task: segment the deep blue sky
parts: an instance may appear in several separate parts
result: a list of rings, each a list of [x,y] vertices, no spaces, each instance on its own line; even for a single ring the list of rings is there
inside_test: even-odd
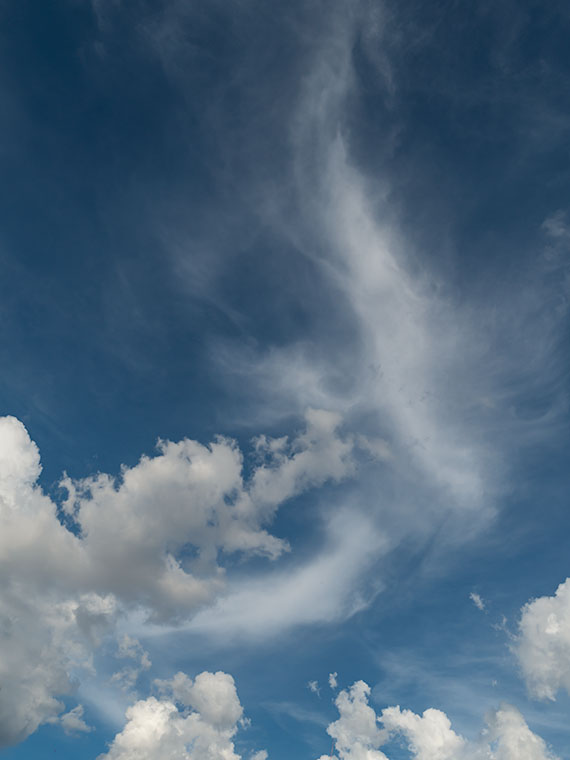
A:
[[[49,721],[3,752],[5,758],[98,757],[123,727],[122,709],[155,693],[152,680],[206,671],[231,673],[251,726],[235,737],[240,757],[265,748],[271,758],[313,760],[331,749],[325,727],[338,717],[327,675],[337,670],[339,690],[362,678],[372,687],[370,702],[378,713],[386,706],[446,711],[456,731],[475,741],[486,713],[505,701],[516,706],[559,757],[570,757],[566,723],[569,681],[561,680],[556,703],[537,699],[520,619],[528,600],[551,595],[567,575],[567,460],[570,207],[570,15],[564,3],[340,0],[297,2],[146,0],[0,0],[0,177],[0,414],[19,418],[40,450],[43,470],[38,481],[78,540],[91,540],[99,524],[63,516],[61,477],[119,476],[155,450],[156,441],[236,439],[242,451],[246,492],[263,460],[252,441],[258,435],[300,437],[286,457],[316,446],[320,454],[258,523],[292,549],[273,561],[221,543],[216,567],[225,569],[227,586],[198,607],[184,607],[149,623],[159,606],[149,588],[120,578],[105,586],[94,559],[89,582],[70,561],[66,574],[34,578],[0,545],[8,592],[0,612],[25,630],[41,604],[71,603],[86,592],[115,595],[120,613],[92,647],[94,672],[63,662],[76,686],[70,695],[45,686],[70,709],[81,702],[91,733],[70,735]],[[123,633],[137,637],[153,664],[130,689],[113,682],[115,643]],[[338,436],[351,450],[341,468],[331,450],[303,437],[307,408],[338,414]],[[192,562],[206,550],[191,529],[175,550],[179,527],[157,549],[163,559],[169,551],[202,581],[212,569]],[[133,505],[134,522],[162,514],[176,526],[162,487]],[[12,610],[14,590],[29,602],[30,619]],[[8,471],[22,454],[7,437],[10,453],[0,463]],[[391,760],[410,756],[403,743],[384,750]],[[363,549],[345,543],[364,524]],[[560,613],[561,638],[570,640],[570,618]],[[15,662],[8,633],[0,660]],[[121,526],[119,498],[106,518]],[[3,724],[17,721],[0,708],[0,742]],[[7,689],[20,674],[6,666]],[[319,586],[332,605],[321,612]],[[42,657],[37,640],[25,658]],[[478,610],[469,594],[479,594],[486,609]],[[230,506],[237,498],[233,489],[221,501]],[[198,510],[189,490],[185,509]],[[50,551],[48,534],[36,554]],[[306,687],[317,679],[320,695]]]

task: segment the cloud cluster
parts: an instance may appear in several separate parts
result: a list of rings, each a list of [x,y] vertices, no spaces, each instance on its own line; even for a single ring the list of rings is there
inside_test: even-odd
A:
[[[559,585],[554,595],[541,597],[528,602],[523,608],[519,625],[519,636],[516,642],[515,649],[528,688],[532,695],[538,698],[554,700],[557,692],[563,688],[570,694],[570,578]]]
[[[103,637],[111,634],[118,616],[128,609],[138,609],[158,621],[182,621],[213,600],[226,586],[226,574],[220,563],[220,553],[261,554],[273,560],[288,548],[286,544],[265,529],[280,504],[302,491],[349,476],[354,470],[353,439],[339,434],[340,416],[329,412],[309,410],[305,430],[292,440],[259,438],[255,445],[256,463],[247,479],[243,472],[243,456],[234,441],[220,437],[207,446],[187,439],[179,442],[160,441],[156,457],[144,457],[132,468],[123,468],[119,479],[103,474],[75,482],[66,476],[62,482],[69,495],[60,508],[37,484],[41,471],[39,452],[22,423],[12,417],[0,418],[0,566],[3,582],[0,592],[0,635],[4,656],[0,664],[0,746],[21,741],[44,722],[55,720],[64,708],[57,696],[71,694],[82,671],[93,672],[93,654]],[[150,667],[150,660],[138,642],[129,638],[119,641],[118,657],[133,661],[116,674],[115,680],[126,689],[132,688],[140,672]],[[81,714],[71,712],[62,724],[80,730]]]
[[[531,731],[519,711],[513,706],[504,704],[486,716],[486,726],[478,741],[469,741],[455,732],[447,715],[439,710],[430,708],[420,715],[397,706],[385,708],[378,717],[368,702],[371,690],[365,682],[359,681],[340,693],[335,701],[341,717],[328,727],[328,733],[334,740],[339,760],[390,760],[381,748],[394,740],[399,740],[404,743],[414,760],[557,760],[543,740]],[[323,755],[319,760],[330,760],[330,756]]]
[[[107,753],[99,756],[99,760],[240,760],[240,755],[236,754],[232,740],[239,727],[243,712],[232,676],[222,672],[203,672],[193,680],[180,671],[172,680],[156,682],[162,696],[139,700],[126,711],[127,722],[122,731],[116,735]],[[258,760],[267,756],[262,750],[257,754]]]

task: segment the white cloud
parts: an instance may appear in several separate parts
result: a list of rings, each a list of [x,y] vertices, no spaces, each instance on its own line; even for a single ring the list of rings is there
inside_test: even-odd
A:
[[[338,674],[337,672],[329,673],[328,682],[331,689],[336,689],[338,685],[338,679],[337,681]]]
[[[329,725],[327,732],[334,739],[337,753],[342,760],[385,760],[385,755],[377,749],[384,743],[386,735],[379,727],[377,717],[374,711],[367,702],[370,692],[369,686],[361,680],[351,686],[349,690],[342,690],[334,701],[341,715],[338,720]]]
[[[479,594],[475,592],[470,592],[469,597],[477,608],[481,611],[485,611],[486,607],[485,602]]]
[[[288,547],[284,542],[266,532],[263,525],[272,518],[279,505],[304,490],[347,477],[355,469],[352,454],[353,442],[340,436],[337,429],[341,421],[338,415],[311,409],[306,414],[306,429],[292,440],[259,438],[256,442],[256,453],[261,460],[249,480],[243,481],[242,454],[233,441],[220,437],[208,446],[186,439],[178,443],[160,442],[158,455],[153,458],[144,457],[133,468],[124,468],[119,482],[104,474],[77,482],[64,481],[70,493],[67,505],[80,526],[90,582],[112,592],[125,601],[141,603],[153,610],[157,617],[183,616],[212,600],[224,587],[224,575],[216,560],[221,551],[254,553],[276,558]],[[190,558],[189,547],[194,547],[195,555]]]
[[[371,18],[366,3],[348,7],[340,4],[331,9],[325,32],[314,42],[314,58],[309,61],[291,131],[296,152],[293,172],[299,207],[305,214],[291,234],[297,248],[305,251],[320,268],[323,280],[340,294],[337,301],[353,331],[349,345],[335,346],[331,356],[304,338],[301,342],[265,352],[257,361],[251,356],[243,370],[258,380],[262,390],[279,407],[280,400],[286,399],[285,410],[317,403],[346,414],[354,409],[367,410],[370,426],[378,426],[375,450],[380,459],[394,461],[401,476],[424,481],[435,489],[444,508],[475,509],[481,522],[493,512],[490,498],[497,486],[498,457],[493,457],[494,445],[474,422],[473,410],[478,398],[489,391],[488,380],[482,375],[479,351],[482,339],[466,313],[441,296],[442,285],[418,266],[412,272],[411,257],[387,220],[380,187],[366,181],[353,162],[345,120],[349,99],[357,87],[353,65],[354,40],[363,34],[370,42],[371,28],[381,35],[382,24]],[[289,217],[280,227],[273,209],[269,219],[281,232],[292,229]],[[353,360],[339,366],[339,355],[350,350]],[[343,379],[335,386],[329,379],[339,374]]]
[[[557,412],[555,399],[550,410],[532,422],[516,415],[516,408],[551,378],[552,348],[560,332],[557,316],[546,312],[550,299],[537,281],[491,294],[490,301],[473,298],[455,302],[453,291],[436,270],[431,272],[428,257],[399,235],[389,186],[374,173],[360,172],[353,144],[353,98],[358,98],[361,83],[354,68],[355,41],[376,39],[365,51],[385,49],[382,22],[370,14],[371,3],[334,3],[312,47],[313,57],[307,62],[290,128],[296,158],[286,190],[295,200],[282,203],[287,213],[279,218],[279,198],[267,200],[266,221],[281,235],[289,236],[297,251],[304,251],[321,276],[324,290],[334,290],[346,332],[331,347],[326,330],[281,347],[265,345],[258,355],[239,350],[222,353],[223,373],[243,375],[258,388],[261,401],[251,413],[285,415],[313,404],[366,418],[367,429],[381,444],[376,447],[379,457],[391,462],[399,481],[392,504],[370,502],[369,508],[381,510],[383,515],[401,513],[402,501],[414,502],[414,519],[408,520],[408,532],[433,534],[434,519],[425,522],[426,502],[431,512],[453,512],[454,540],[467,541],[494,515],[507,470],[526,440],[551,431]],[[531,352],[516,337],[527,330],[533,335]],[[291,205],[300,210],[300,218],[291,218]],[[547,228],[560,232],[559,218]]]
[[[0,637],[3,655],[0,660],[0,746],[13,744],[23,740],[43,723],[56,721],[64,706],[56,697],[73,693],[72,675],[91,671],[93,644],[98,632],[113,622],[114,609],[109,601],[96,595],[84,595],[73,601],[60,601],[32,591],[27,587],[7,577],[0,594]],[[72,710],[67,719],[62,718],[61,726],[69,728],[74,721],[77,730],[80,716]]]
[[[317,694],[320,698],[320,688],[318,683],[319,682],[315,680],[307,682],[307,687],[311,692]]]
[[[441,711],[434,709],[427,709],[422,716],[416,714],[409,710],[402,710],[398,707],[390,707],[382,711],[381,720],[384,727],[390,732],[404,736],[413,755],[418,760],[453,760],[467,756],[467,742],[452,730],[449,718]]]
[[[354,442],[350,437],[342,439],[338,436],[337,431],[342,421],[341,414],[322,410],[310,409],[306,412],[307,429],[290,444],[286,438],[276,439],[268,439],[264,436],[258,437],[255,442],[257,452],[269,460],[269,465],[263,465],[257,468],[253,477],[248,496],[256,504],[262,505],[264,510],[281,503],[302,491],[319,486],[328,481],[337,482],[345,478],[354,471],[355,464],[353,456]]]
[[[531,601],[523,607],[519,627],[519,635],[515,648],[529,691],[538,698],[554,700],[557,691],[564,689],[570,694],[570,578],[558,586],[554,596],[545,596]]]
[[[159,685],[164,696],[157,698],[152,696],[129,707],[126,714],[127,722],[122,731],[116,735],[107,753],[100,756],[98,760],[240,760],[240,756],[236,754],[232,740],[238,729],[243,713],[232,676],[222,672],[213,673],[203,672],[193,681],[185,674],[179,673],[170,681],[161,681]],[[261,760],[267,757],[263,750],[254,756]]]
[[[57,721],[66,733],[72,735],[78,733],[83,733],[92,732],[93,728],[86,724],[83,718],[84,713],[84,709],[82,705],[78,705],[68,712],[60,716]]]
[[[0,661],[0,746],[20,742],[45,722],[56,720],[64,707],[57,697],[73,693],[72,674],[92,668],[91,652],[101,636],[115,620],[116,606],[113,596],[94,593],[77,586],[69,593],[82,571],[82,553],[78,539],[63,527],[57,519],[55,506],[36,485],[41,469],[38,449],[30,439],[24,426],[13,417],[0,418],[0,567],[3,581],[0,590],[0,637],[3,655]],[[81,716],[72,709],[61,725],[78,727]]]
[[[496,743],[493,760],[556,760],[556,756],[550,751],[543,739],[532,732],[519,711],[513,706],[505,704],[489,715],[487,721],[489,734],[487,740],[492,747]]]
[[[378,717],[368,703],[370,689],[364,682],[358,681],[348,690],[340,692],[336,700],[340,715],[338,720],[329,725],[327,731],[334,740],[336,751],[340,760],[390,760],[381,749],[396,737],[403,740],[414,760],[557,760],[543,740],[531,731],[518,710],[513,706],[505,704],[486,715],[486,726],[478,741],[469,741],[455,732],[447,715],[440,710],[429,708],[420,715],[397,706],[385,708]],[[327,756],[322,756],[319,760],[326,760]]]

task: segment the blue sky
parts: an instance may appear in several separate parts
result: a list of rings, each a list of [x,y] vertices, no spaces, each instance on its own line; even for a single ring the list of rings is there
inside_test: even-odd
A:
[[[254,0],[58,0],[46,3],[0,1],[1,164],[4,189],[0,223],[0,753],[9,760],[82,757],[103,760],[267,760],[393,760],[547,760],[570,757],[570,584],[567,560],[568,336],[570,224],[569,12],[563,3],[336,0],[282,3]]]

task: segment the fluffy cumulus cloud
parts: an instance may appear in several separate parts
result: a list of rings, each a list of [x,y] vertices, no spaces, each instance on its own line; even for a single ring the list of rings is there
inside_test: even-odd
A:
[[[55,721],[65,706],[56,697],[73,693],[73,672],[91,667],[91,652],[101,634],[111,623],[117,610],[113,596],[78,590],[72,595],[58,587],[58,581],[73,574],[75,563],[79,558],[77,539],[61,525],[56,516],[55,506],[36,485],[41,469],[38,449],[30,439],[23,425],[13,417],[0,418],[0,567],[3,581],[0,591],[0,637],[2,648],[0,663],[0,745],[13,744],[25,738],[42,723]],[[62,718],[62,727],[69,729],[80,726],[81,715],[77,712]]]
[[[413,760],[557,760],[543,740],[531,731],[520,712],[514,707],[506,704],[486,715],[486,726],[478,741],[469,741],[455,732],[447,715],[440,710],[429,708],[420,715],[398,706],[385,708],[378,716],[369,704],[370,688],[360,680],[347,690],[341,691],[335,701],[341,717],[328,727],[328,733],[333,738],[336,752],[341,760],[389,760],[389,756],[382,751],[382,747],[395,740],[403,742]],[[329,760],[331,756],[323,755],[319,760]]]
[[[538,698],[553,700],[560,689],[564,689],[570,693],[570,578],[557,587],[555,595],[538,598],[527,603],[522,610],[519,635],[516,644],[516,650],[524,678],[531,694]]]
[[[203,672],[192,681],[185,673],[178,673],[172,680],[156,682],[162,696],[152,696],[131,706],[126,713],[127,721],[125,727],[114,739],[107,753],[100,756],[98,760],[240,760],[240,755],[236,754],[232,740],[239,727],[243,712],[232,676],[222,672],[213,673]],[[263,750],[257,753],[258,760],[268,757]]]
[[[94,594],[77,596],[78,599],[62,601],[52,594],[45,596],[8,578],[0,594],[0,637],[2,653],[0,664],[0,745],[17,743],[32,733],[44,722],[56,722],[65,705],[56,697],[73,694],[74,689],[73,676],[92,669],[92,652],[99,636],[112,622],[115,611],[114,600]],[[61,724],[65,730],[80,730],[82,713],[72,711],[61,718]]]
[[[288,546],[270,533],[265,528],[280,504],[303,490],[348,476],[354,471],[353,440],[339,434],[340,418],[336,414],[313,410],[307,414],[305,429],[295,439],[258,439],[255,444],[256,463],[248,479],[243,476],[243,455],[232,440],[220,437],[207,446],[191,440],[159,442],[157,456],[143,457],[133,468],[123,468],[119,479],[103,474],[79,481],[63,478],[68,497],[59,507],[38,485],[41,468],[39,452],[22,423],[12,417],[0,418],[0,568],[3,580],[0,592],[0,634],[3,656],[0,660],[0,746],[21,741],[44,722],[57,720],[64,706],[59,697],[72,693],[81,672],[93,672],[93,654],[104,637],[112,633],[118,616],[127,609],[137,608],[156,620],[180,621],[214,600],[227,581],[219,562],[220,553],[260,554],[275,560]],[[126,663],[114,679],[126,690],[132,688],[140,673],[152,665],[140,642],[127,637],[119,641],[116,655]],[[70,711],[60,721],[64,728],[84,731],[82,713]],[[165,716],[164,704],[156,713]]]
[[[287,549],[285,542],[269,534],[264,527],[280,504],[306,489],[321,485],[329,479],[339,480],[350,474],[354,467],[352,439],[343,439],[338,432],[340,416],[325,411],[309,410],[306,416],[306,430],[292,440],[259,438],[254,442],[258,463],[247,481],[243,475],[243,455],[232,440],[220,437],[208,446],[186,439],[179,443],[159,441],[159,454],[154,457],[144,457],[132,469],[125,468],[119,480],[103,474],[77,482],[63,481],[70,494],[65,507],[80,528],[83,563],[88,582],[113,593],[126,601],[141,603],[149,607],[157,617],[167,618],[185,614],[210,601],[224,586],[223,572],[217,561],[220,552],[244,552],[264,555],[273,559]]]
[[[347,690],[341,691],[335,701],[340,714],[340,718],[328,727],[328,733],[334,740],[339,757],[343,760],[385,760],[385,755],[377,748],[384,743],[386,732],[380,729],[376,714],[368,702],[370,687],[362,681],[358,681]]]

